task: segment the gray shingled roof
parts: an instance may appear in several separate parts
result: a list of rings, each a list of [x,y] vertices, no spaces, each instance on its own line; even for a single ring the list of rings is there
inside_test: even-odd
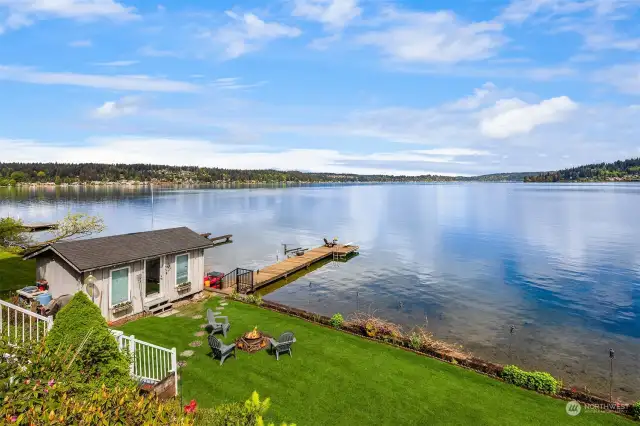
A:
[[[210,247],[215,245],[211,241],[186,227],[175,228],[111,236],[82,240],[54,243],[51,247],[78,270],[83,271],[91,270],[112,265],[120,264],[163,255]]]

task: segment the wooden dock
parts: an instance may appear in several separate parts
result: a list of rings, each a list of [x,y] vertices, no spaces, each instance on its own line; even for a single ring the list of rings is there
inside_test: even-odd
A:
[[[22,225],[22,229],[27,232],[37,232],[53,230],[57,228],[57,223],[34,223],[32,224],[24,224]]]
[[[277,263],[254,272],[254,291],[278,280],[284,278],[321,260],[332,257],[339,258],[343,258],[359,250],[359,247],[354,245],[337,245],[333,247],[322,246],[306,251],[302,256],[293,256]]]
[[[306,251],[301,255],[292,256],[286,259],[258,270],[254,271],[238,268],[225,276],[223,279],[223,288],[220,292],[228,294],[235,290],[244,293],[250,293],[277,281],[285,278],[322,260],[331,258],[335,260],[344,259],[351,254],[355,253],[359,250],[359,246],[353,245],[343,245],[339,244],[332,247],[322,246]]]

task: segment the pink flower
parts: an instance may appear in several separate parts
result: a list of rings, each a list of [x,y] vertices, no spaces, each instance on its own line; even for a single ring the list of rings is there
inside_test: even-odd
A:
[[[13,423],[17,421],[18,416],[15,415],[11,417],[11,422]]]
[[[48,383],[48,387],[49,385],[50,387],[54,385],[55,383],[55,379],[51,379]]]
[[[50,392],[49,391],[49,390],[45,388],[44,391],[46,393]]]

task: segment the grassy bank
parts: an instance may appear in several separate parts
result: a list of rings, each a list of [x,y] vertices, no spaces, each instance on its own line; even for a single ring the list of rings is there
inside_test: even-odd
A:
[[[178,351],[193,350],[194,356],[183,358],[188,364],[181,370],[183,395],[186,400],[195,399],[202,406],[208,407],[227,401],[243,401],[255,390],[273,400],[269,415],[271,421],[295,421],[299,425],[325,425],[332,424],[355,425],[384,424],[420,425],[427,424],[470,424],[505,425],[574,424],[579,425],[634,424],[626,419],[610,414],[585,413],[571,418],[565,411],[566,402],[521,389],[446,363],[340,332],[288,316],[232,301],[222,310],[232,323],[231,334],[222,340],[227,344],[255,326],[275,336],[286,330],[294,331],[298,341],[293,348],[293,357],[283,356],[279,362],[265,351],[254,354],[238,353],[238,359],[229,358],[223,366],[210,358],[205,336],[193,336],[207,320],[191,316],[205,315],[207,307],[214,308],[218,306],[217,298],[183,308],[183,315],[164,318],[150,317],[126,324],[120,329],[141,339],[167,347],[176,347]],[[191,341],[202,341],[201,347],[188,347]]]
[[[5,299],[11,295],[16,290],[29,285],[33,285],[36,279],[35,268],[35,260],[23,261],[21,256],[15,254],[0,250],[0,299]]]

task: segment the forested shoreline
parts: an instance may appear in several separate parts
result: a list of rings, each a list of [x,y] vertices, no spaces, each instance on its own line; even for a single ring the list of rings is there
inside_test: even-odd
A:
[[[585,165],[552,172],[547,172],[532,176],[525,177],[523,182],[613,182],[640,181],[640,158],[633,158],[635,159],[621,160],[610,163],[602,163]]]
[[[429,174],[417,176],[371,175],[302,172],[298,171],[282,171],[270,169],[260,170],[245,170],[187,166],[174,166],[143,164],[108,164],[86,163],[75,164],[57,163],[0,163],[0,186],[15,186],[28,184],[57,185],[126,183],[136,184],[155,183],[194,184],[247,183],[377,183],[482,181],[522,181],[523,177],[537,173],[494,174],[474,177],[433,175]]]

